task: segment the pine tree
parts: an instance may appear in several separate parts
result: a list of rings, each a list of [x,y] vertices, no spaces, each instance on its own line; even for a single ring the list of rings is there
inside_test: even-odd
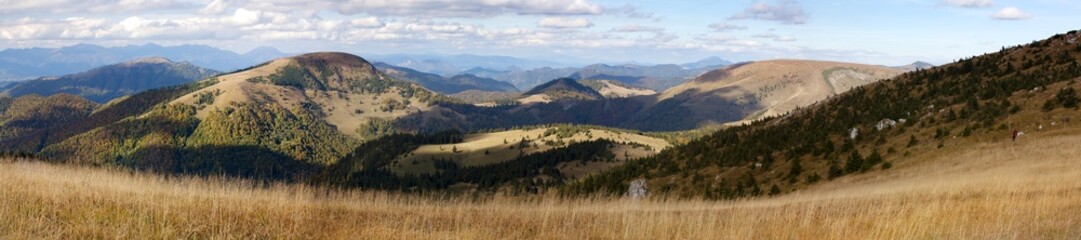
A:
[[[791,167],[788,171],[788,181],[791,182],[796,182],[796,177],[798,177],[801,175],[799,174],[803,172],[803,166],[799,164],[801,163],[799,159],[794,159],[796,160],[792,160],[792,165]]]
[[[862,170],[864,160],[857,150],[853,150],[851,154],[845,165],[845,173],[854,173]]]
[[[867,158],[864,162],[864,165],[861,171],[865,171],[869,170],[879,163],[883,162],[883,158],[876,148]]]

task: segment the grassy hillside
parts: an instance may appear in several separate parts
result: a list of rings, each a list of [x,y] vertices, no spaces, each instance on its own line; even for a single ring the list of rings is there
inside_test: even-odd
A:
[[[925,160],[902,163],[881,174],[842,177],[825,184],[775,198],[720,201],[674,200],[660,197],[639,201],[598,197],[562,199],[553,195],[526,197],[450,197],[388,194],[383,192],[330,190],[303,185],[258,183],[211,178],[169,177],[124,171],[26,162],[0,162],[0,208],[0,238],[60,238],[83,237],[110,238],[459,238],[478,239],[529,238],[736,239],[877,239],[881,238],[978,239],[1020,238],[1025,239],[1063,239],[1081,235],[1081,222],[1075,217],[1081,213],[1081,184],[1075,177],[1081,174],[1081,165],[1075,156],[1081,155],[1075,143],[1081,140],[1077,131],[1048,131],[1046,136],[1026,141],[978,144],[966,149],[919,154]]]
[[[636,87],[617,81],[611,80],[582,79],[577,81],[580,83],[595,90],[605,97],[608,98],[615,98],[650,95],[656,94],[657,92],[651,89]]]
[[[623,130],[591,126],[555,125],[554,126],[526,127],[502,131],[468,134],[449,132],[426,135],[398,134],[364,143],[338,162],[325,168],[313,181],[318,184],[411,191],[450,190],[455,192],[466,191],[477,191],[505,193],[536,192],[650,155],[670,146],[665,140]]]
[[[723,123],[747,121],[785,114],[800,107],[805,107],[856,87],[894,77],[903,71],[886,67],[846,63],[799,60],[773,60],[738,64],[708,72],[691,81],[669,88],[649,101],[650,106],[638,114],[627,126],[638,129],[671,131],[692,128],[704,122]]]
[[[703,138],[661,153],[652,158],[627,164],[610,172],[586,179],[567,188],[571,192],[625,191],[629,180],[643,178],[660,191],[681,195],[726,198],[791,192],[845,175],[856,175],[888,169],[892,166],[921,160],[914,154],[972,148],[976,144],[1009,142],[1013,130],[1029,133],[1021,139],[1037,138],[1040,131],[1055,128],[1074,128],[1081,114],[1078,110],[1077,82],[1081,76],[1081,45],[1075,42],[1081,35],[1075,31],[1023,46],[1005,48],[999,52],[967,59],[940,67],[908,73],[891,80],[856,88],[846,93],[780,118],[771,118],[748,125],[725,129]]]
[[[182,86],[158,89],[111,102],[91,114],[68,125],[30,131],[4,140],[5,148],[25,152],[37,152],[49,160],[100,165],[130,167],[170,173],[211,174],[279,179],[300,179],[315,172],[316,166],[324,166],[335,162],[358,145],[359,141],[381,135],[367,131],[372,122],[403,115],[429,105],[440,96],[410,83],[386,78],[361,58],[351,55],[328,53],[315,53],[276,61]]]
[[[520,156],[548,151],[575,143],[604,139],[612,140],[615,144],[611,149],[618,162],[650,156],[671,145],[664,140],[620,130],[581,126],[559,125],[550,127],[525,128],[514,130],[470,134],[463,136],[463,141],[447,144],[435,144],[423,145],[391,162],[391,171],[402,174],[432,173],[438,171],[437,163],[451,163],[460,167],[468,167],[481,166],[510,161]],[[572,169],[588,168],[588,165],[577,168],[568,167],[560,172],[568,173]],[[586,172],[600,171],[598,169]],[[591,166],[595,168],[602,166]]]

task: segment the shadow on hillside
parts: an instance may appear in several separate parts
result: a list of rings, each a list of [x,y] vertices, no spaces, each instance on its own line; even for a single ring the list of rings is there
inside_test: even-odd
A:
[[[299,181],[307,178],[320,169],[318,165],[301,162],[264,148],[252,146],[207,146],[192,148],[158,147],[149,147],[138,150],[128,158],[115,164],[140,170],[181,175],[208,176],[222,176],[242,178]]]
[[[433,118],[429,115],[415,113],[397,119],[394,123],[395,128],[405,131],[427,133],[453,129],[468,131],[487,129],[507,129],[527,125],[556,124],[586,124],[646,131],[670,131],[691,130],[708,123],[723,123],[741,120],[759,113],[765,107],[752,96],[742,99],[731,99],[725,96],[748,92],[738,87],[729,87],[706,92],[691,90],[674,97],[657,102],[657,95],[583,101],[571,101],[547,103],[533,103],[524,105],[489,107],[481,107],[468,104],[440,103],[440,106],[458,114],[443,114],[444,118]]]
[[[734,93],[746,93],[747,91],[739,87],[732,86],[706,92],[695,90],[687,91],[671,98],[665,99],[636,114],[632,120],[626,123],[623,127],[647,131],[673,131],[690,130],[708,123],[723,123],[739,121],[759,113],[766,107],[756,100],[743,100],[724,97]]]
[[[140,93],[106,106],[83,119],[74,119],[68,123],[37,130],[23,134],[19,136],[0,141],[0,147],[24,152],[39,152],[46,146],[58,143],[68,138],[88,131],[92,129],[108,125],[129,117],[144,113],[152,107],[161,103],[183,95],[195,88],[196,83],[156,89]]]

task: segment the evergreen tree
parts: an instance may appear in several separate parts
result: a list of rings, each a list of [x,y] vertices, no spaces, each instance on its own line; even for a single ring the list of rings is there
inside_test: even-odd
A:
[[[863,157],[859,154],[858,150],[854,150],[851,154],[845,165],[845,173],[853,173],[861,171],[863,168],[864,161]]]
[[[864,165],[861,171],[865,171],[869,170],[879,163],[883,162],[883,158],[880,154],[876,148],[867,158],[864,162]]]
[[[830,163],[828,173],[828,179],[831,180],[839,177],[844,175],[844,171],[838,166],[839,164],[837,160],[831,160]]]

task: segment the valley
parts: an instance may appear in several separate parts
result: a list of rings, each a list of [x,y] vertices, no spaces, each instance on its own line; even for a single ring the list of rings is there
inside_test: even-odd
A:
[[[124,1],[15,1],[0,5],[0,239],[1081,239],[1081,66],[1081,30],[1072,30],[1081,6],[1063,1],[957,0],[866,2],[843,4],[801,0],[695,1],[522,0],[508,1]]]

